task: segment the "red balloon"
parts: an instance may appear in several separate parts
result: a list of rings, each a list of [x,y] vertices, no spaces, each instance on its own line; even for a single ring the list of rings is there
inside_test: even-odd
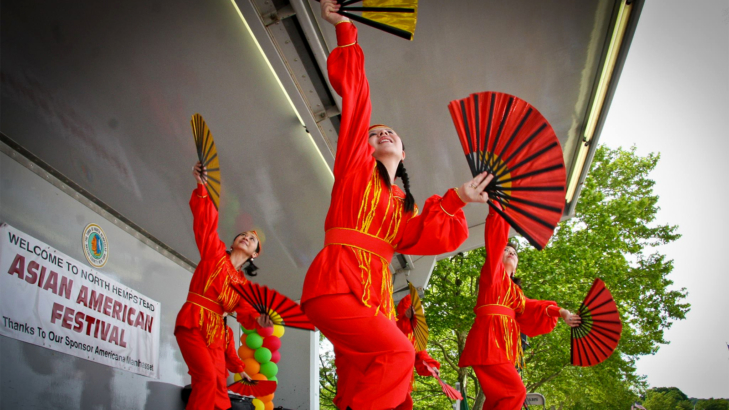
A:
[[[264,328],[261,327],[256,324],[256,330],[259,335],[264,338],[265,338],[272,335],[274,330],[273,326]]]
[[[281,358],[280,350],[279,352],[278,350],[272,352],[271,362],[277,363],[278,364]]]
[[[281,346],[281,339],[273,335],[269,336],[264,338],[263,344],[263,348],[264,347],[268,348],[272,352],[279,350]]]

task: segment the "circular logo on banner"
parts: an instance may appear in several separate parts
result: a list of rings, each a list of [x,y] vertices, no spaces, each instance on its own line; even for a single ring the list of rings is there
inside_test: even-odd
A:
[[[100,268],[106,264],[109,252],[108,243],[106,236],[101,227],[95,224],[88,224],[84,230],[83,237],[83,248],[85,256],[88,261],[93,267]]]

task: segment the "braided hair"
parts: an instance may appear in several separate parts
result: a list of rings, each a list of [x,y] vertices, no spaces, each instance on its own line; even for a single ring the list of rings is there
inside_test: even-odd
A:
[[[408,212],[413,212],[415,207],[415,201],[410,189],[409,177],[404,166],[404,162],[400,161],[396,171],[395,178],[401,178],[403,183],[403,187],[406,195],[404,203],[405,211]],[[384,180],[387,187],[391,189],[391,184],[389,174],[387,168],[380,161],[376,161],[378,172],[382,180]],[[405,151],[404,143],[403,145],[403,151]]]

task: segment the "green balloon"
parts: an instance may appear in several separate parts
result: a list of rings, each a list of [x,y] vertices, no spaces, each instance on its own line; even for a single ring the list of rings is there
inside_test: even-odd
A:
[[[255,332],[255,329],[246,329],[242,326],[241,325],[241,329],[244,334],[250,334]]]
[[[246,341],[246,345],[250,348],[254,350],[255,350],[261,347],[263,342],[263,338],[256,333],[249,333],[251,334],[247,334]]]
[[[260,373],[264,375],[270,380],[271,380],[271,378],[275,377],[278,371],[278,366],[273,362],[268,362],[260,365]]]
[[[272,354],[269,348],[261,347],[255,350],[254,356],[255,360],[261,364],[264,364],[270,362],[272,355]]]
[[[270,381],[273,381],[277,383],[278,381],[276,376],[273,376],[267,379]]]

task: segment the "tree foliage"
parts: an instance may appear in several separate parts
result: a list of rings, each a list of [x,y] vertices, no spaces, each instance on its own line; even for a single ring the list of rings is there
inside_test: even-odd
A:
[[[647,390],[644,396],[643,405],[647,410],[729,410],[729,400],[725,399],[699,399],[689,398],[679,389],[675,387],[661,387]]]

